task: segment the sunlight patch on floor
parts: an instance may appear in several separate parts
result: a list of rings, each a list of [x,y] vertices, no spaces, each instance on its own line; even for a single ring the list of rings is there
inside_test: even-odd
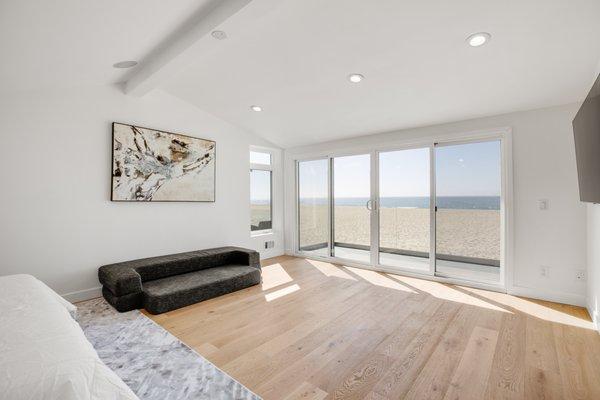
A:
[[[357,279],[346,272],[341,268],[330,263],[312,260],[305,260],[326,276],[331,277],[335,277],[357,281]]]
[[[415,294],[422,292],[442,300],[452,301],[496,311],[512,314],[511,308],[547,321],[564,324],[587,329],[595,329],[592,320],[584,312],[578,313],[570,312],[566,307],[564,312],[560,310],[560,304],[555,307],[551,307],[526,299],[502,293],[460,286],[455,286],[433,281],[358,268],[347,266],[338,266],[328,262],[305,259],[309,264],[326,276],[359,281],[356,277],[377,286],[403,291]],[[272,281],[266,281],[263,285],[263,290],[294,281],[279,264],[274,264]],[[300,289],[298,285],[293,285],[265,295],[265,298],[270,301],[294,292]]]
[[[407,292],[416,294],[417,292],[404,285],[399,282],[389,278],[382,274],[375,271],[368,270],[357,268],[352,267],[344,266],[344,268],[368,282],[374,285]]]
[[[273,288],[293,281],[293,279],[285,270],[279,263],[277,263],[262,268],[262,280],[263,278],[262,287],[262,291],[268,290]]]
[[[592,321],[585,314],[579,315],[574,315],[538,303],[534,301],[502,293],[492,292],[466,287],[460,289],[473,293],[490,300],[518,310],[534,317],[549,321],[573,326],[588,329],[595,329]],[[557,304],[557,308],[562,305]]]
[[[269,302],[274,300],[280,298],[297,291],[300,290],[300,286],[296,284],[289,286],[267,294],[265,296],[266,301]]]
[[[452,301],[484,308],[507,313],[511,313],[511,312],[491,303],[462,292],[442,283],[414,278],[406,277],[397,275],[387,274],[397,280],[403,282],[408,286],[437,298],[444,300]]]

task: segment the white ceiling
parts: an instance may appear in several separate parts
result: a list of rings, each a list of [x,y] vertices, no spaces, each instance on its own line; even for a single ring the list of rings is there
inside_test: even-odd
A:
[[[220,42],[209,37],[191,65],[163,86],[165,90],[283,147],[314,143],[372,133],[581,101],[591,85],[600,56],[600,0],[516,0],[494,1],[469,0],[409,1],[387,0],[255,0],[220,26],[230,37]],[[482,48],[471,48],[464,43],[467,35],[480,31],[491,32],[492,40]],[[346,76],[354,71],[365,75],[366,80],[357,85],[349,84]],[[261,105],[265,110],[260,113],[249,111],[252,104]]]
[[[582,100],[591,85],[600,60],[600,0],[436,0],[254,0],[219,26],[230,38],[219,42],[208,35],[199,40],[185,69],[163,82],[159,88],[186,100],[211,113],[255,133],[280,146],[287,147],[385,131],[560,104]],[[35,90],[72,86],[113,84],[133,73],[112,68],[113,63],[130,59],[144,61],[149,55],[168,44],[172,34],[196,16],[214,0],[55,0],[0,0],[0,90]],[[488,45],[473,49],[464,43],[467,35],[485,30],[494,36]],[[348,84],[347,75],[354,71],[367,76],[359,85]],[[251,104],[261,105],[265,110],[259,114],[250,110]]]
[[[111,67],[114,63],[125,60],[141,60],[158,44],[209,0],[180,0],[168,2],[160,0],[0,0],[0,88],[7,91],[24,90],[36,90],[72,86],[109,84],[120,81],[125,72]]]

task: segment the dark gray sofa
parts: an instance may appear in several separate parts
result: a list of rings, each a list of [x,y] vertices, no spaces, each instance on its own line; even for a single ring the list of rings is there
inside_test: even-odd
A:
[[[120,312],[143,308],[153,314],[159,314],[261,283],[261,270],[259,252],[237,247],[223,247],[217,248],[129,261],[100,267],[98,272],[104,298]]]

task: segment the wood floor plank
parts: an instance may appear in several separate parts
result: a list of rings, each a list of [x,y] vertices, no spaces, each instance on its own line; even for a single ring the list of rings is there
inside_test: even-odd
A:
[[[225,364],[244,354],[248,348],[256,347],[260,346],[269,340],[296,327],[299,322],[298,321],[315,319],[313,315],[303,310],[293,310],[283,315],[280,315],[278,319],[268,324],[260,323],[253,324],[249,327],[240,331],[236,339],[230,339],[224,344],[216,340],[216,344],[220,346],[218,352],[211,361],[220,364]]]
[[[395,310],[395,316],[384,321],[371,321],[374,328],[374,335],[369,340],[359,341],[352,343],[349,349],[315,372],[309,379],[309,381],[327,392],[332,392],[343,383],[347,376],[353,374],[357,368],[365,362],[368,355],[373,348],[385,348],[388,343],[383,341],[387,338],[394,338],[389,334],[405,325],[405,321],[411,316],[412,307],[403,308],[402,304],[406,302],[405,297],[399,296],[397,298],[391,297],[377,311]],[[373,319],[370,315],[366,318]],[[426,306],[422,302],[421,306]]]
[[[321,344],[305,355],[300,363],[289,355],[296,353],[296,349],[301,351],[306,347],[301,342],[295,349],[285,350],[284,363],[274,361],[274,365],[279,364],[279,370],[273,375],[268,377],[257,387],[265,397],[271,399],[280,399],[290,387],[290,380],[295,380],[299,378],[306,380],[318,369],[320,365],[326,364],[345,351],[348,351],[352,343],[363,341],[373,345],[379,340],[377,328],[372,326],[367,316],[379,307],[384,302],[389,300],[385,297],[369,306],[358,305],[352,312],[354,313],[350,324],[336,324],[335,330],[324,335],[318,331],[315,336]]]
[[[303,382],[297,389],[293,391],[290,395],[286,396],[284,400],[323,400],[327,395],[327,393],[315,386],[307,382]]]
[[[525,387],[525,394],[524,398],[528,400],[546,400],[563,399],[563,389],[560,374],[554,371],[542,369],[536,367],[528,366],[526,370]]]
[[[424,367],[416,379],[410,390],[406,395],[406,399],[410,399],[419,400],[425,398],[430,400],[443,399],[447,387],[448,387],[474,328],[477,324],[480,316],[477,307],[469,306],[462,306],[455,318],[451,322],[448,329],[444,334],[440,342]]]
[[[403,320],[398,329],[391,334],[382,342],[372,350],[371,355],[355,365],[347,372],[343,379],[339,380],[336,375],[329,380],[330,375],[324,375],[318,380],[312,380],[331,393],[330,397],[338,399],[343,398],[359,398],[369,392],[386,373],[395,360],[404,353],[405,349],[422,328],[433,316],[442,303],[436,299],[429,298],[420,303],[418,309],[411,309],[416,312],[410,314]],[[331,389],[334,385],[336,389]]]
[[[444,302],[436,312],[434,316],[429,320],[417,335],[410,343],[400,357],[394,362],[389,371],[375,386],[373,391],[383,396],[396,398],[404,396],[410,388],[431,354],[438,343],[448,324],[454,317],[460,307],[458,303]]]
[[[364,400],[390,400],[390,399],[374,392],[370,392],[369,394],[362,399]]]
[[[209,343],[204,343],[199,346],[195,347],[196,352],[197,351],[205,357],[210,359],[213,356],[219,352],[219,349],[215,346]]]
[[[600,399],[600,338],[584,308],[510,296],[505,294],[362,270],[325,262],[285,256],[263,261],[263,284],[160,315],[147,315],[264,399],[363,399],[367,400],[424,399],[438,400],[443,399]]]
[[[538,318],[529,316],[526,319],[526,365],[534,369],[552,372],[559,373],[559,369],[556,346],[547,344],[554,343],[554,335],[552,325]]]
[[[526,316],[519,313],[506,313],[503,317],[499,335],[497,348],[495,353],[490,377],[485,398],[490,399],[524,399],[525,363],[525,358],[526,354],[525,349],[526,342],[525,323]]]
[[[557,324],[553,324],[560,371],[564,398],[571,399],[596,399],[600,398],[598,382],[598,376],[591,373],[588,355],[590,350],[586,349],[586,342],[583,335],[578,334],[577,329],[569,326]]]
[[[481,399],[485,392],[498,339],[498,332],[487,328],[475,327],[468,342],[464,352],[444,397],[445,400],[464,399]]]
[[[240,374],[262,383],[298,361],[306,361],[309,354],[319,348],[325,343],[330,343],[340,336],[345,335],[348,330],[352,331],[370,313],[385,299],[371,289],[367,288],[352,298],[353,307],[310,334],[295,342],[290,343],[280,351],[269,358],[269,364],[259,369],[244,361],[245,355],[223,366],[226,371],[231,367],[236,368]],[[240,365],[245,365],[246,369],[240,370]],[[251,357],[257,357],[257,355],[250,352]]]

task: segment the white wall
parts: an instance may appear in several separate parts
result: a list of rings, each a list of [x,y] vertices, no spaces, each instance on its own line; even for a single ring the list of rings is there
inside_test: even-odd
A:
[[[2,184],[0,199],[0,275],[26,273],[34,275],[62,294],[83,291],[72,295],[71,299],[88,297],[97,293],[98,282],[96,269],[104,264],[132,259],[225,245],[237,245],[261,249],[267,237],[250,238],[249,179],[249,145],[273,146],[269,143],[251,135],[168,94],[157,91],[143,98],[125,96],[117,87],[92,86],[41,92],[3,93],[0,97],[0,132],[2,146],[0,160],[0,177]],[[215,140],[217,144],[216,203],[110,203],[111,165],[111,125],[113,121],[135,124]],[[283,250],[283,216],[281,150],[275,150],[275,161],[278,168],[274,178],[274,232],[275,248],[263,253],[263,257],[281,254]]]
[[[511,293],[580,305],[585,305],[585,283],[576,280],[576,271],[586,269],[586,208],[579,202],[573,136],[571,122],[578,108],[577,104],[503,115],[422,128],[359,137],[351,139],[289,149],[285,151],[286,252],[293,252],[294,208],[294,156],[325,154],[332,151],[353,151],[368,150],[429,137],[436,137],[495,128],[511,127],[513,134],[513,205],[514,225],[513,280],[506,285]],[[549,209],[543,212],[538,209],[537,199],[549,199]],[[549,276],[545,278],[539,277],[541,265],[550,267]]]
[[[596,325],[596,329],[600,330],[600,205],[596,204],[588,204],[587,207],[587,260],[588,264],[587,275],[587,308]]]

